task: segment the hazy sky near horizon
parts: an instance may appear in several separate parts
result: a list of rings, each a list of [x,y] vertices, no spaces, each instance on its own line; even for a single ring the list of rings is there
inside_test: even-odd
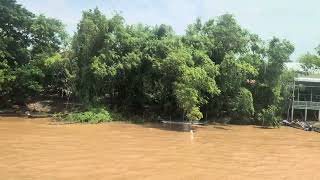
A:
[[[290,40],[295,46],[295,52],[292,57],[292,60],[296,60],[301,54],[308,52],[314,52],[314,48],[320,44],[319,22],[320,16],[320,1],[316,0],[215,0],[89,0],[17,0],[17,1],[36,14],[42,13],[48,16],[60,19],[67,27],[68,32],[71,33],[76,30],[76,26],[81,17],[81,12],[88,9],[97,7],[107,15],[111,15],[115,12],[120,12],[128,24],[141,23],[151,25],[160,24],[164,23],[172,26],[178,34],[183,34],[188,24],[193,23],[198,16],[204,20],[227,13],[233,14],[242,26],[252,32],[257,34],[265,40],[269,40],[274,36]]]

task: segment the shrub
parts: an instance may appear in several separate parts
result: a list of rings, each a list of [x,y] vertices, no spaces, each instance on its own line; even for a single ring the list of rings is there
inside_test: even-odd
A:
[[[82,123],[94,123],[109,122],[113,119],[110,113],[106,110],[102,108],[94,108],[87,111],[83,112],[72,113],[63,118],[66,121]]]
[[[240,90],[236,97],[235,97],[232,110],[235,114],[234,116],[238,117],[239,118],[244,119],[252,117],[254,114],[253,98],[251,92],[245,88],[240,88]]]
[[[197,121],[203,118],[202,112],[201,114],[199,107],[198,109],[198,107],[194,107],[190,110],[192,111],[188,113],[187,116],[188,120],[193,121]]]
[[[281,118],[277,115],[277,111],[278,111],[277,107],[273,105],[272,105],[267,108],[263,109],[261,113],[258,114],[258,120],[261,122],[262,126],[269,127],[278,127],[280,126],[280,122]]]

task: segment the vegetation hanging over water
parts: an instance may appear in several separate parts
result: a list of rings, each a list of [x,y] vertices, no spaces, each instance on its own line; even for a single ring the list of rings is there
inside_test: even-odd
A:
[[[232,14],[226,14],[204,21],[200,19],[189,25],[184,35],[177,35],[170,26],[162,24],[155,26],[151,26],[140,24],[128,25],[119,13],[108,18],[97,9],[85,11],[77,27],[77,31],[72,37],[68,37],[63,24],[59,20],[40,15],[35,15],[20,5],[14,0],[0,0],[0,101],[2,106],[25,102],[37,96],[46,95],[57,95],[65,99],[74,99],[86,105],[97,104],[124,112],[147,113],[159,114],[163,117],[181,118],[191,120],[198,120],[209,117],[230,117],[240,121],[249,119],[253,122],[262,119],[265,124],[265,117],[270,119],[270,125],[277,126],[281,116],[288,105],[288,100],[290,95],[287,83],[293,76],[288,76],[284,66],[295,49],[290,42],[276,37],[266,41],[240,26]],[[101,120],[98,112],[97,122]],[[103,117],[108,113],[102,111]],[[77,116],[73,114],[70,118]]]
[[[106,110],[102,108],[94,108],[87,111],[74,113],[71,113],[62,118],[67,121],[71,122],[88,123],[94,123],[109,122],[113,120],[113,119],[110,113]]]

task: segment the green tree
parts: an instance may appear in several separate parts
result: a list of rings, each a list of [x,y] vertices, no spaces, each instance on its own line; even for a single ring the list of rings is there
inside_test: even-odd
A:
[[[30,28],[32,24],[35,15],[30,12],[26,9],[21,6],[22,5],[17,4],[15,0],[0,0],[0,40],[1,46],[0,50],[2,55],[2,60],[6,60],[11,67],[16,66],[16,63],[21,64],[27,63],[30,59],[30,54],[27,48],[31,45],[30,34]]]
[[[196,23],[188,27],[187,34],[188,39],[194,44],[198,44],[197,47],[202,47],[207,50],[207,52],[211,60],[218,64],[222,62],[227,54],[232,53],[236,54],[244,52],[247,44],[249,40],[248,32],[245,30],[238,24],[233,15],[229,14],[225,14],[215,19],[211,19],[204,23],[203,24],[199,18]]]
[[[179,76],[175,84],[175,92],[177,100],[178,105],[183,111],[186,115],[190,121],[199,120],[203,117],[202,113],[200,111],[201,106],[208,103],[208,99],[213,97],[214,95],[218,95],[220,92],[219,88],[216,85],[215,78],[218,73],[218,67],[210,60],[208,56],[203,53],[199,51],[196,51],[192,54],[188,53],[187,49],[187,50],[174,52],[171,54],[169,56],[170,61],[180,61],[181,65],[177,69],[181,71],[180,78]]]
[[[290,99],[290,88],[288,84],[292,81],[294,74],[285,70],[284,64],[290,61],[290,56],[295,49],[289,41],[274,38],[269,41],[264,41],[240,26],[233,15],[227,14],[203,22],[199,19],[188,27],[185,35],[177,35],[170,26],[164,24],[153,26],[149,26],[140,24],[128,25],[122,16],[118,14],[108,17],[96,8],[92,10],[84,11],[70,46],[63,24],[58,20],[41,15],[37,16],[27,10],[13,0],[0,0],[0,94],[6,102],[22,101],[29,97],[35,96],[44,92],[51,94],[58,94],[62,97],[73,95],[86,105],[103,104],[121,108],[122,110],[140,113],[147,109],[154,113],[177,116],[182,116],[192,122],[203,118],[203,111],[219,116],[229,116],[242,120],[255,118],[268,125],[278,125],[276,121],[288,106],[286,102]],[[319,55],[305,54],[300,60],[308,70],[319,68]]]
[[[31,51],[33,56],[37,55],[38,54],[43,54],[51,55],[59,51],[61,48],[66,46],[67,34],[65,30],[65,26],[63,25],[61,21],[58,20],[53,18],[49,18],[43,15],[42,15],[35,17],[32,24],[30,28],[31,33],[32,51]]]
[[[234,117],[242,119],[247,120],[252,118],[254,114],[254,109],[253,98],[251,92],[247,89],[242,87],[239,92],[234,99],[233,103],[232,104],[233,109],[232,110],[234,114]]]
[[[299,58],[299,62],[302,63],[304,70],[308,73],[318,70],[319,70],[320,66],[320,57],[318,55],[310,54],[312,53],[308,53],[303,55]]]
[[[16,100],[22,102],[24,98],[35,95],[39,92],[43,90],[43,84],[45,76],[39,64],[43,64],[42,62],[46,56],[55,53],[60,52],[62,45],[65,41],[66,34],[64,30],[64,27],[60,21],[42,16],[44,15],[37,16],[27,10],[13,0],[0,0],[0,56],[1,70],[4,77],[1,77],[1,94],[4,95],[6,100]]]
[[[266,52],[267,54],[266,59],[259,69],[259,76],[257,79],[257,85],[254,89],[254,95],[255,107],[256,111],[260,112],[263,110],[267,111],[266,109],[272,106],[276,108],[271,108],[273,113],[275,110],[278,117],[281,113],[280,110],[282,109],[281,105],[283,104],[284,98],[281,91],[283,90],[286,83],[281,82],[281,78],[285,70],[284,64],[290,61],[290,55],[294,52],[294,47],[289,41],[285,40],[281,40],[277,38],[273,38],[269,43]]]

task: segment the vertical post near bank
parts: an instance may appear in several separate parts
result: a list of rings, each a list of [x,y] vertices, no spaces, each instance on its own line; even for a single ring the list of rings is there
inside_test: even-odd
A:
[[[295,94],[294,96],[295,88],[295,81],[294,79],[293,88],[292,98],[291,111],[291,121],[293,121],[294,111],[294,102]],[[320,115],[320,111],[319,109],[319,113]]]
[[[307,105],[305,108],[305,116],[304,121],[308,120],[307,119]]]

